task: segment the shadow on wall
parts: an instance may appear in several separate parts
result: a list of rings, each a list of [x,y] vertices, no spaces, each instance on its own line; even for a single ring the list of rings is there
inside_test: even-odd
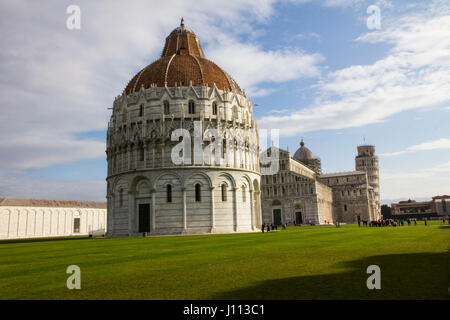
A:
[[[296,277],[262,281],[253,286],[226,292],[217,293],[208,299],[242,300],[249,299],[273,300],[324,299],[401,299],[450,299],[448,288],[450,288],[450,275],[449,252],[445,253],[426,253],[373,256],[343,264],[352,271],[341,273]],[[367,278],[371,275],[366,273],[366,268],[371,265],[378,265],[381,270],[381,290],[369,290],[366,285]]]

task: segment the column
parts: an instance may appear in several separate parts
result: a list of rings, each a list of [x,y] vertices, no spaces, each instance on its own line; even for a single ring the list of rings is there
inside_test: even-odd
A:
[[[144,162],[143,167],[146,168],[147,168],[147,145],[146,141],[143,145],[144,151]]]
[[[253,190],[249,190],[250,195],[249,199],[250,197],[250,205],[251,223],[251,228],[253,232],[255,229],[254,209],[253,206],[254,208],[253,194]]]
[[[127,150],[128,161],[127,166],[128,168],[126,169],[130,170],[131,168],[131,162],[132,154],[132,150],[131,146],[128,146],[126,150]]]
[[[165,145],[164,141],[161,145],[161,167],[164,167],[165,165]]]
[[[234,214],[233,218],[234,222],[234,231],[238,231],[238,223],[237,216],[238,212],[237,201],[237,187],[235,187],[234,186],[233,191],[234,210]]]
[[[182,187],[183,203],[183,233],[187,232],[187,223],[186,206],[186,188],[184,187]]]
[[[212,186],[210,187],[211,205],[211,231],[209,232],[214,233],[215,231],[215,216],[214,199],[214,186]]]
[[[154,189],[151,190],[152,196],[151,214],[151,232],[154,233],[156,229],[156,219],[155,215],[156,197],[156,190]]]
[[[134,219],[135,213],[135,207],[134,194],[130,191],[128,191],[128,219],[129,223],[128,228],[128,234],[130,237],[133,233],[139,231],[134,229],[135,224],[133,222],[136,220]]]
[[[259,190],[255,191],[254,190],[255,204],[255,210],[256,224],[260,225],[262,224],[261,217],[261,208],[260,199],[261,191]],[[272,216],[273,218],[273,214],[271,214]]]

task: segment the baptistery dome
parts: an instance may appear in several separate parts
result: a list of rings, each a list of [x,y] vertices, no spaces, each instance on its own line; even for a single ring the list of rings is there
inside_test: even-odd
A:
[[[217,88],[242,94],[241,90],[235,81],[224,71],[213,62],[205,58],[199,39],[190,29],[186,28],[183,21],[179,27],[174,29],[166,39],[165,45],[160,58],[144,68],[135,75],[125,88],[125,94],[129,94],[140,90],[141,87],[148,88],[153,84],[159,87],[169,86],[170,87],[191,85],[196,86],[206,85],[211,86],[215,84]]]
[[[198,37],[182,24],[172,31],[166,39],[160,58],[137,73],[126,86],[122,94],[115,98],[107,133],[107,148],[108,174],[107,178],[108,236],[135,236],[139,235],[250,232],[260,230],[261,222],[260,193],[259,138],[256,121],[253,117],[253,104],[230,76],[213,62],[206,59]]]

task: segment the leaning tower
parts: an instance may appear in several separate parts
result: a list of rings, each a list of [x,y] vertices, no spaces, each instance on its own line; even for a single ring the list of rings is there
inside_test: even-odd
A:
[[[127,84],[122,94],[115,99],[107,133],[107,148],[108,174],[107,178],[108,236],[135,236],[145,234],[184,234],[250,232],[259,230],[261,223],[260,192],[259,141],[256,121],[253,116],[253,104],[231,76],[214,63],[206,58],[197,35],[184,25],[184,21],[167,36],[160,59],[142,68]]]
[[[379,178],[379,164],[378,157],[375,153],[375,146],[371,145],[362,145],[357,147],[358,154],[355,158],[355,164],[356,170],[361,171],[367,172],[368,180],[369,185],[373,188],[375,197],[376,211],[376,216],[379,217],[381,213],[380,201]]]

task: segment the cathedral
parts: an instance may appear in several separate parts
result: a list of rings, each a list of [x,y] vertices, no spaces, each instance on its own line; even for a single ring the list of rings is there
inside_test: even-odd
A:
[[[261,182],[263,223],[280,225],[323,224],[339,222],[348,223],[376,220],[381,217],[379,186],[379,179],[378,158],[375,153],[375,147],[370,145],[362,145],[357,147],[357,154],[355,158],[355,171],[322,174],[321,169],[321,160],[310,151],[302,140],[299,148],[292,158],[289,151],[280,149],[272,146],[262,154],[262,158],[268,157],[278,152],[279,170],[276,174],[262,176]]]
[[[199,39],[194,32],[185,26],[184,21],[167,36],[160,58],[142,69],[129,82],[121,95],[115,98],[107,133],[107,160],[108,164],[107,185],[107,236],[121,236],[218,233],[247,232],[259,231],[262,223],[260,199],[259,139],[252,103],[231,76],[214,63],[206,58]]]

